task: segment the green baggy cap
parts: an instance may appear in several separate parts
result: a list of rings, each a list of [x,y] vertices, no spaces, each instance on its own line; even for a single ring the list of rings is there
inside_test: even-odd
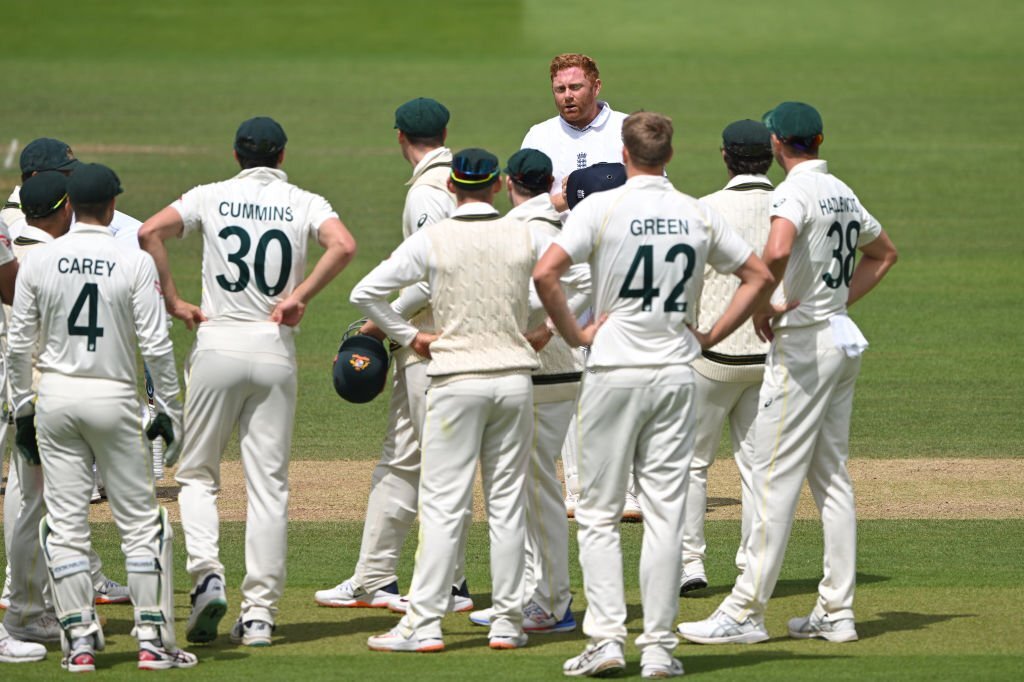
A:
[[[437,137],[445,130],[450,118],[450,113],[446,107],[434,99],[419,97],[403,104],[396,109],[394,128],[414,137]]]

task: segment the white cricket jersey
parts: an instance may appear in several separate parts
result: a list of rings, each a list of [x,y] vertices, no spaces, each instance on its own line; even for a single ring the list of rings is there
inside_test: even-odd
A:
[[[561,195],[563,179],[576,170],[604,162],[622,163],[622,147],[621,128],[627,114],[613,111],[608,103],[601,101],[599,115],[585,128],[577,128],[566,122],[560,115],[532,126],[524,138],[520,148],[536,149],[543,152],[552,160],[554,181],[551,190],[552,195]],[[562,215],[563,222],[568,212]]]
[[[137,340],[144,357],[169,356],[172,352],[155,265],[148,253],[118,242],[107,227],[75,223],[65,237],[39,246],[26,253],[20,265],[9,338],[12,384],[16,406],[22,405],[31,394],[31,365],[37,339],[41,340],[37,365],[44,383],[48,374],[111,380],[125,384],[127,394],[134,395],[137,386],[135,349]]]
[[[7,230],[6,224],[0,220],[0,266],[7,264],[14,260],[15,256],[12,249],[11,239]],[[5,313],[8,308],[5,304],[0,312],[0,335],[6,333],[7,323],[7,315]]]
[[[22,235],[27,225],[25,217],[20,208],[20,186],[16,186],[9,198],[6,206],[0,214],[0,218],[8,225],[10,238],[15,240]],[[130,215],[115,210],[113,218],[109,227],[114,236],[128,244],[132,244],[135,248],[139,248],[137,233],[142,223]]]
[[[852,190],[843,182],[828,172],[826,161],[817,159],[802,162],[792,168],[772,195],[770,214],[793,222],[797,233],[780,288],[783,302],[800,301],[796,308],[781,315],[772,325],[776,329],[813,325],[845,311],[849,294],[849,284],[855,267],[856,249],[876,239],[881,233],[881,225],[862,205]]]
[[[529,228],[522,221],[500,217],[494,206],[479,202],[471,202],[458,207],[451,218],[423,228],[406,240],[385,260],[359,282],[350,294],[350,301],[370,317],[396,342],[406,346],[416,337],[417,329],[406,321],[387,304],[385,297],[398,288],[427,280],[439,337],[431,346],[431,360],[426,373],[432,377],[507,372],[527,372],[540,366],[536,354],[523,337],[527,322],[530,274],[537,258]]]
[[[305,277],[308,240],[317,238],[320,224],[337,215],[325,198],[288,183],[285,171],[264,167],[245,169],[229,180],[194,187],[171,205],[180,215],[184,224],[183,237],[199,229],[204,240],[202,268],[202,310],[210,321],[268,321],[275,306],[296,288]]]
[[[734,230],[759,254],[763,251],[770,228],[770,198],[774,187],[765,175],[737,175],[730,179],[724,188],[700,199],[719,213]],[[768,343],[758,339],[752,322],[748,320],[734,332],[704,353],[705,357],[731,365],[753,365],[748,374],[756,375],[761,372]],[[707,332],[726,310],[741,282],[731,273],[719,273],[707,265],[704,270],[704,282],[699,305],[698,328]],[[702,363],[695,365],[700,372]]]
[[[591,195],[576,205],[556,242],[575,263],[589,261],[593,278],[595,318],[607,313],[608,319],[597,332],[588,361],[588,368],[649,367],[691,363],[700,353],[700,345],[687,326],[693,324],[696,302],[700,299],[705,262],[721,272],[735,272],[752,253],[750,246],[732,230],[717,212],[694,198],[677,191],[665,176],[640,175],[629,178],[624,186]]]

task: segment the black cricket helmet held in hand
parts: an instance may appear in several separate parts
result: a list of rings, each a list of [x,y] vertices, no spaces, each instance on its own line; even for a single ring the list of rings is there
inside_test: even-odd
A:
[[[386,383],[389,364],[389,356],[384,343],[373,337],[357,332],[366,321],[360,320],[350,325],[344,335],[333,364],[333,381],[335,390],[342,399],[354,403],[365,403],[372,400],[383,391]]]

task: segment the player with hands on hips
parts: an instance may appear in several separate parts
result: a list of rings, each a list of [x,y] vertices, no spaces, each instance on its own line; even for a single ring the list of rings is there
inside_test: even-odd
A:
[[[48,512],[38,534],[49,571],[51,594],[61,626],[62,667],[72,672],[95,670],[95,652],[104,648],[103,631],[95,610],[89,556],[88,510],[93,461],[104,469],[113,517],[121,536],[135,618],[133,632],[139,643],[138,666],[141,670],[194,667],[198,659],[176,647],[174,628],[171,529],[166,513],[157,505],[146,449],[138,428],[137,382],[134,347],[137,342],[153,374],[158,404],[170,438],[180,429],[181,411],[173,352],[161,305],[156,268],[148,254],[117,244],[108,227],[121,186],[113,171],[96,163],[77,166],[66,186],[77,220],[67,236],[27,253],[21,267],[10,330],[11,380],[19,431],[16,440],[28,450],[36,439],[44,477],[44,495]],[[32,391],[32,355],[38,350],[39,389]]]
[[[592,345],[581,387],[576,427],[581,434],[580,496],[576,514],[581,563],[588,604],[582,628],[590,639],[583,653],[564,662],[563,673],[569,676],[605,676],[623,670],[627,620],[619,529],[623,503],[622,492],[632,467],[638,483],[645,527],[639,567],[645,627],[638,639],[643,677],[672,677],[684,674],[682,664],[671,655],[678,641],[671,628],[677,611],[685,485],[694,444],[695,413],[692,363],[700,354],[701,344],[691,330],[706,262],[721,272],[733,272],[741,282],[729,304],[701,342],[712,346],[736,329],[766,296],[772,278],[764,264],[714,210],[675,189],[663,173],[672,155],[672,124],[669,118],[651,111],[631,114],[623,124],[623,158],[628,178],[624,186],[590,196],[574,209],[561,232],[533,270],[534,283],[546,309],[567,344]],[[558,280],[574,262],[591,264],[596,320],[581,329]]]
[[[224,585],[225,569],[219,558],[219,525],[216,504],[220,483],[220,459],[237,425],[248,500],[241,612],[231,631],[232,641],[251,646],[269,646],[286,577],[288,472],[297,388],[294,334],[310,300],[346,266],[355,253],[355,242],[326,199],[289,183],[282,169],[287,138],[281,126],[271,118],[259,117],[242,122],[234,138],[235,157],[242,170],[229,180],[195,187],[145,222],[138,234],[142,247],[154,256],[168,310],[197,333],[189,360],[186,400],[187,420],[176,479],[182,486],[179,499],[192,585],[192,610],[186,626],[186,639],[195,642],[212,642],[227,608]],[[198,232],[203,236],[202,306],[181,300],[172,277],[164,241]],[[325,249],[309,275],[305,277],[308,242],[313,238]]]
[[[851,188],[832,174],[818,152],[824,136],[821,116],[815,108],[802,102],[784,102],[765,114],[763,122],[771,132],[772,154],[787,175],[771,197],[771,224],[763,259],[782,286],[770,306],[758,311],[754,323],[764,338],[771,339],[754,430],[755,445],[751,467],[751,527],[745,547],[745,565],[730,594],[707,620],[679,624],[679,632],[688,640],[700,643],[757,643],[769,638],[764,622],[766,607],[778,580],[801,489],[805,478],[821,515],[824,539],[824,573],[811,614],[788,621],[789,636],[847,642],[857,639],[853,607],[856,572],[856,521],[852,483],[847,468],[854,387],[867,341],[847,314],[847,308],[874,288],[897,260],[897,250],[877,220],[865,209]]]

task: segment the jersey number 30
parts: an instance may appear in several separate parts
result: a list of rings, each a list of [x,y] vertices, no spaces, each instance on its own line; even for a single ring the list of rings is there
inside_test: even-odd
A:
[[[660,296],[660,288],[653,286],[654,276],[654,258],[653,245],[643,245],[638,248],[619,293],[620,298],[642,298],[642,311],[651,311],[654,298]],[[687,303],[677,300],[683,295],[686,284],[693,274],[696,259],[694,249],[688,244],[675,244],[665,256],[665,262],[674,262],[680,254],[686,255],[686,263],[682,277],[672,289],[662,306],[665,312],[686,312]],[[642,278],[640,288],[631,288],[638,271],[642,267]]]
[[[289,279],[292,262],[292,248],[287,236],[282,230],[272,229],[264,233],[257,243],[253,265],[256,288],[266,296],[275,296],[283,291]],[[225,291],[238,292],[246,288],[251,278],[249,266],[243,259],[248,253],[251,247],[251,237],[245,229],[239,226],[227,226],[218,233],[219,237],[225,240],[233,236],[238,238],[238,249],[227,255],[227,259],[238,269],[238,279],[231,281],[223,275],[218,275],[215,280]],[[281,252],[280,269],[276,283],[271,284],[266,281],[266,256],[270,243],[277,241]]]
[[[87,350],[95,353],[97,338],[104,336],[104,329],[98,325],[98,285],[94,283],[85,283],[82,288],[71,310],[67,320],[68,325],[67,330],[69,336],[86,336]],[[82,309],[87,306],[85,326],[77,324],[82,314]]]

